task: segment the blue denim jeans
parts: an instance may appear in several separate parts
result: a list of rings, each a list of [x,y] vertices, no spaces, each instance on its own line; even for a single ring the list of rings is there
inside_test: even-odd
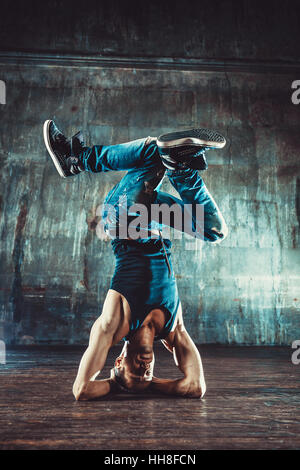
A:
[[[187,232],[195,237],[213,243],[217,243],[223,240],[227,235],[227,226],[217,205],[207,189],[202,178],[197,170],[189,169],[171,171],[167,170],[166,175],[180,196],[180,199],[159,190],[161,181],[153,192],[147,191],[146,182],[153,182],[160,181],[158,174],[164,171],[155,138],[148,137],[121,144],[108,146],[94,146],[90,148],[85,148],[83,152],[79,157],[86,171],[96,172],[117,171],[127,170],[126,174],[121,180],[108,194],[104,202],[102,216],[105,228],[108,233],[116,233],[116,225],[120,224],[121,212],[126,213],[127,223],[139,214],[136,209],[132,212],[132,207],[136,204],[143,204],[147,206],[165,204],[170,207],[176,204],[182,213],[190,215],[191,229]],[[160,218],[151,217],[147,225],[147,230],[162,229],[165,224],[165,219],[162,223]],[[178,228],[171,217],[168,226]],[[114,212],[110,211],[109,207],[117,208]],[[201,206],[201,210],[197,212],[197,206]],[[202,221],[198,220],[201,213]],[[182,225],[181,231],[186,231]],[[143,226],[140,230],[143,234]]]

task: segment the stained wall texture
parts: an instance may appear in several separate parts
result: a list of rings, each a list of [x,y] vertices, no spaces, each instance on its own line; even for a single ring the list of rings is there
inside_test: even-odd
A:
[[[0,79],[6,83],[6,104],[0,106],[0,228],[1,240],[0,263],[0,333],[7,343],[64,344],[86,344],[92,321],[100,314],[114,265],[109,241],[98,239],[96,210],[110,188],[119,181],[124,173],[86,174],[64,180],[59,177],[47,155],[42,138],[42,123],[52,117],[68,135],[82,128],[88,144],[113,144],[177,129],[199,126],[218,128],[229,141],[224,150],[208,153],[209,169],[202,176],[221,209],[229,227],[229,236],[221,245],[214,246],[186,238],[173,241],[173,260],[187,328],[196,343],[289,344],[300,337],[300,294],[299,290],[300,232],[300,198],[299,127],[300,107],[291,102],[291,83],[300,77],[297,71],[298,45],[292,48],[287,37],[278,48],[272,49],[268,38],[264,44],[254,41],[240,15],[255,15],[250,2],[240,2],[244,9],[231,10],[231,26],[238,25],[245,33],[242,41],[227,29],[228,45],[212,40],[217,37],[217,29],[207,33],[203,42],[186,30],[193,57],[202,58],[229,59],[236,50],[235,58],[269,59],[278,64],[283,59],[292,61],[295,67],[265,72],[251,67],[251,61],[243,71],[237,67],[194,67],[189,61],[189,49],[180,41],[182,30],[176,37],[173,21],[165,30],[174,41],[159,42],[155,29],[131,29],[132,17],[121,10],[108,9],[107,22],[97,29],[92,15],[86,17],[86,29],[65,29],[57,25],[53,32],[47,27],[39,42],[33,40],[33,33],[23,32],[23,41],[11,34],[6,37],[0,56]],[[136,59],[134,63],[97,62],[84,64],[82,57],[62,63],[53,52],[65,52],[73,47],[79,54],[94,53],[110,41],[115,44],[113,53],[123,58],[141,55],[149,60],[145,66]],[[184,56],[183,66],[170,67],[151,62],[151,55],[159,57]],[[109,24],[119,24],[122,36],[108,36]],[[284,11],[282,15],[294,24],[296,16]],[[16,53],[32,51],[31,60],[22,55],[16,59]],[[150,16],[159,7],[155,3],[146,10]],[[162,190],[174,193],[166,179]],[[276,24],[270,20],[269,29],[275,35]],[[32,28],[40,29],[33,16]],[[199,20],[199,29],[207,27]],[[16,20],[22,23],[22,14]]]

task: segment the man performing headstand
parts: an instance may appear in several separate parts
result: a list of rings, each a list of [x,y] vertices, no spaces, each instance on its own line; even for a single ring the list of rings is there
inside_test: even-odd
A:
[[[108,194],[105,200],[102,217],[105,231],[110,235],[116,260],[115,271],[104,304],[102,313],[92,326],[88,348],[83,355],[73,387],[73,394],[78,401],[96,398],[118,390],[141,392],[147,389],[167,394],[198,398],[204,395],[206,388],[200,354],[184,327],[183,316],[170,256],[171,240],[161,238],[161,230],[165,222],[151,214],[146,223],[133,225],[140,206],[146,207],[149,213],[153,205],[164,205],[174,208],[174,203],[181,214],[189,213],[192,230],[187,230],[185,225],[180,230],[212,243],[218,243],[227,236],[227,227],[219,210],[198,172],[207,168],[204,150],[225,147],[226,140],[217,132],[205,129],[196,129],[166,134],[156,138],[149,137],[118,145],[85,147],[79,132],[69,140],[59,131],[53,121],[49,120],[44,123],[44,138],[47,149],[60,175],[66,177],[78,174],[83,171],[102,172],[113,170],[127,170],[127,174]],[[176,363],[184,376],[175,380],[155,378],[153,374],[154,361],[153,342],[159,338],[172,354]],[[110,379],[94,380],[103,368],[110,348],[125,339],[124,346],[111,371]],[[165,172],[181,200],[158,190]],[[173,216],[166,225],[178,229]],[[140,234],[132,237],[132,226]]]

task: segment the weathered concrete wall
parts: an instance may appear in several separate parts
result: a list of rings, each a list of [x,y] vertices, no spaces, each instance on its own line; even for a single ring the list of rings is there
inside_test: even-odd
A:
[[[25,336],[32,336],[36,343],[86,343],[90,326],[99,313],[108,287],[114,264],[109,242],[100,241],[95,234],[95,211],[107,192],[122,177],[120,173],[82,175],[78,178],[64,180],[59,177],[46,153],[42,137],[42,122],[48,118],[55,118],[68,135],[82,127],[89,144],[98,143],[113,144],[178,128],[199,125],[217,128],[227,136],[229,142],[224,151],[209,153],[210,168],[204,175],[205,182],[221,208],[230,230],[228,238],[217,247],[199,242],[190,250],[186,250],[188,240],[174,241],[174,265],[188,330],[197,342],[269,344],[286,344],[300,336],[299,249],[300,196],[299,131],[298,127],[300,108],[292,104],[290,85],[296,77],[288,75],[271,75],[102,68],[43,67],[24,65],[11,65],[1,69],[1,77],[7,83],[7,104],[0,107],[1,205],[0,231],[1,235],[1,321],[7,342],[23,342]],[[163,190],[172,191],[169,183],[165,181]]]
[[[99,143],[112,144],[180,128],[199,125],[217,128],[226,135],[229,143],[223,151],[209,153],[209,169],[204,175],[205,181],[223,212],[230,229],[229,237],[219,246],[198,243],[187,251],[188,240],[175,240],[173,258],[187,326],[196,342],[208,342],[260,344],[289,344],[300,336],[300,295],[299,288],[300,218],[299,107],[291,103],[291,82],[300,78],[299,2],[267,2],[243,0],[184,2],[175,0],[162,2],[84,1],[79,9],[72,0],[14,1],[2,0],[0,8],[0,79],[6,82],[6,105],[0,105],[0,234],[0,334],[9,344],[26,342],[64,344],[86,343],[91,324],[100,312],[114,264],[109,243],[97,239],[95,212],[108,190],[121,178],[122,174],[83,175],[70,181],[60,179],[46,153],[42,137],[42,122],[53,117],[68,135],[82,127],[88,144]],[[170,185],[165,181],[163,190],[171,191]]]

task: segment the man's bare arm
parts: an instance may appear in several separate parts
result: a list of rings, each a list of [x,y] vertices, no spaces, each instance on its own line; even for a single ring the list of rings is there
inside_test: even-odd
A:
[[[172,340],[165,340],[164,343],[167,348],[171,351],[173,351],[174,361],[184,375],[184,377],[177,379],[163,379],[154,377],[151,386],[153,390],[163,393],[168,394],[184,396],[194,398],[201,398],[205,395],[206,388],[201,358],[199,352],[194,343],[185,329],[182,321],[176,327]]]
[[[77,401],[78,400],[86,400],[99,397],[108,394],[111,388],[110,379],[106,379],[98,381],[95,381],[96,376],[98,375],[104,366],[108,352],[112,344],[112,335],[102,329],[101,325],[97,325],[97,332],[82,357],[77,375],[73,387],[73,393]]]
[[[95,379],[104,367],[109,349],[117,341],[116,334],[120,327],[121,322],[123,318],[123,310],[122,299],[110,290],[103,307],[102,315],[97,319],[93,325],[90,336],[89,345],[82,357],[73,387],[73,394],[77,400],[87,400],[103,396],[109,393],[115,387],[113,382],[110,378],[95,381]]]

